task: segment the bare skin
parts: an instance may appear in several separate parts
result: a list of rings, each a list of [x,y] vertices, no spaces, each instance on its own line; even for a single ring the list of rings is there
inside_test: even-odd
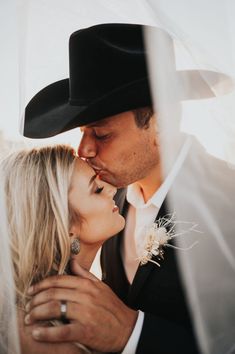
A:
[[[63,353],[72,354],[82,354],[81,350],[72,343],[48,343],[38,342],[33,339],[32,335],[32,331],[36,326],[25,326],[24,322],[24,318],[25,314],[22,310],[18,310],[18,318],[20,341],[21,353],[24,354],[49,354],[47,353],[54,354],[65,354]]]
[[[88,162],[97,172],[101,179],[110,183],[119,188],[135,183],[140,185],[146,200],[151,197],[162,183],[162,179],[160,155],[157,138],[156,117],[152,117],[148,127],[139,128],[136,124],[133,112],[128,111],[92,124],[82,127],[81,130],[83,134],[78,150],[78,154],[82,157],[86,158]]]
[[[89,270],[92,263],[99,248],[102,246],[103,242],[124,228],[125,222],[124,218],[121,216],[118,210],[114,211],[115,206],[115,202],[113,199],[117,191],[115,187],[99,179],[93,169],[85,162],[79,158],[78,158],[71,178],[68,198],[69,198],[70,207],[83,217],[74,217],[72,225],[70,225],[70,235],[71,239],[77,235],[79,235],[81,246],[79,254],[76,257],[78,263],[87,270]]]
[[[106,284],[99,280],[87,271],[74,262],[73,267],[73,271],[78,276],[58,276],[47,278],[30,289],[30,293],[33,297],[29,304],[27,309],[30,313],[24,318],[28,325],[35,326],[35,322],[45,320],[45,317],[53,319],[60,319],[60,304],[63,299],[67,299],[67,317],[70,321],[70,324],[58,327],[41,327],[33,330],[33,336],[36,341],[55,342],[72,342],[77,341],[96,350],[103,352],[112,351],[114,352],[122,350],[125,346],[134,327],[137,317],[137,312],[127,307],[112,291]]]
[[[30,304],[28,323],[33,324],[38,321],[56,318],[60,315],[59,310],[60,299],[72,301],[76,304],[68,306],[70,324],[60,328],[40,328],[32,334],[36,340],[50,342],[71,341],[76,340],[93,348],[104,352],[113,351],[122,351],[127,343],[135,325],[138,313],[129,308],[113,293],[109,287],[100,281],[92,279],[85,279],[91,275],[80,270],[77,277],[70,277],[48,278],[31,289],[33,298]],[[155,119],[151,118],[149,127],[139,128],[135,122],[133,112],[128,111],[87,126],[82,127],[83,136],[78,151],[80,156],[86,158],[99,175],[101,179],[118,187],[123,187],[135,182],[140,187],[145,201],[151,198],[162,182],[161,164],[155,123]]]
[[[74,167],[70,182],[68,197],[70,207],[73,213],[78,212],[78,216],[73,217],[70,226],[69,232],[71,240],[79,235],[80,245],[80,253],[72,257],[71,265],[76,275],[76,269],[79,269],[83,277],[88,277],[87,281],[94,283],[94,280],[99,281],[94,277],[91,278],[89,271],[84,273],[83,268],[89,270],[97,252],[105,240],[123,229],[125,221],[115,206],[114,196],[117,190],[115,187],[99,179],[93,169],[84,161],[77,157]],[[80,353],[81,351],[71,344],[66,344],[62,343],[62,349],[58,348],[60,344],[42,343],[33,340],[31,333],[35,327],[35,325],[25,327],[23,321],[24,313],[19,310],[20,330],[22,353],[54,353],[59,349],[58,353]],[[74,306],[79,304],[78,299],[81,303],[81,299],[76,293],[77,284],[76,283],[77,277],[71,276],[70,278],[73,290],[70,289],[70,294],[63,294],[63,289],[50,289],[46,294],[48,301],[52,295],[56,296],[56,300],[62,300],[67,299],[68,314]],[[55,307],[58,315],[50,317],[60,320],[60,301],[55,301],[49,304],[49,307]],[[48,321],[41,321],[42,328],[48,327]],[[89,314],[88,308],[85,314]],[[78,312],[72,311],[72,315]],[[49,322],[49,328],[54,328],[52,327]],[[38,312],[43,314],[43,310]],[[60,331],[62,327],[57,327]],[[80,269],[79,265],[84,267]],[[81,342],[76,339],[75,342]],[[73,320],[73,316],[69,319]],[[93,311],[93,307],[90,312]]]

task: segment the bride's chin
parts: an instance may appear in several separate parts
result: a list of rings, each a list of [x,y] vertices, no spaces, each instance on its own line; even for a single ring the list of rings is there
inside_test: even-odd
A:
[[[116,232],[119,232],[124,229],[125,225],[125,220],[123,216],[119,214],[120,218],[119,230]]]

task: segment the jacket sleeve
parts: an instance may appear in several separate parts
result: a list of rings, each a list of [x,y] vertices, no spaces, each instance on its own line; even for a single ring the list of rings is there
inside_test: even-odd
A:
[[[192,331],[180,325],[162,318],[153,315],[149,313],[145,313],[145,316],[141,334],[139,339],[136,354],[198,354],[200,353],[195,338]]]

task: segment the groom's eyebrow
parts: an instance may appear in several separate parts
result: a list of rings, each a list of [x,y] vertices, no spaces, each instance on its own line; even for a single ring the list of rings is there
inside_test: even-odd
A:
[[[109,123],[110,124],[108,117],[107,119],[103,119],[103,120],[92,123],[89,124],[85,126],[81,126],[80,129],[81,133],[84,133],[85,129],[88,128],[101,128],[105,127],[103,128],[109,127]]]
[[[96,174],[94,175],[90,178],[89,185],[90,186],[96,178],[98,176]]]

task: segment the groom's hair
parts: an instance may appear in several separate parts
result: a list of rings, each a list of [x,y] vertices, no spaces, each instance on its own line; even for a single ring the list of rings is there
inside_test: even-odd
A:
[[[145,107],[139,108],[133,110],[135,120],[137,127],[146,129],[149,127],[149,123],[151,118],[154,114],[154,112],[153,107],[149,106]]]

